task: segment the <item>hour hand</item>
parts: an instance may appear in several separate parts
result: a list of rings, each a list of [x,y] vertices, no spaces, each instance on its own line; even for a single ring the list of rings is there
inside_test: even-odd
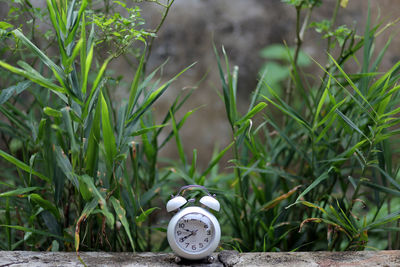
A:
[[[188,232],[192,232],[193,231],[186,229],[182,229]]]

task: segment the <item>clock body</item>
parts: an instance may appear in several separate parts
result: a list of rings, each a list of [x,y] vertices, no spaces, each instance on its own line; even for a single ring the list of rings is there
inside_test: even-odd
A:
[[[179,256],[184,258],[193,260],[205,258],[213,253],[218,246],[221,234],[220,226],[215,216],[204,208],[192,206],[183,209],[173,216],[168,225],[167,234],[168,241],[173,251]]]

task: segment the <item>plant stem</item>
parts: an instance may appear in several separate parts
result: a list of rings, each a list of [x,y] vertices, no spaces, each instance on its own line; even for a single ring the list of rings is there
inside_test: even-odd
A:
[[[392,246],[392,232],[390,231],[388,231],[388,250],[392,250],[393,249]],[[392,213],[391,212],[391,200],[390,195],[387,199],[387,204],[388,214]],[[389,222],[388,227],[391,227],[392,225],[392,223],[390,223]]]
[[[360,188],[361,184],[361,181],[359,181],[357,184],[356,188],[352,196],[351,201],[349,204],[349,206],[347,214],[348,215],[351,211],[353,207],[355,199],[357,198],[358,192]],[[366,160],[366,164],[370,161],[369,156],[370,158],[371,151],[373,147],[373,144],[370,144],[367,154],[365,158]],[[368,166],[366,165],[362,167],[361,176],[360,174],[360,179],[363,177],[366,170]]]
[[[341,0],[337,0],[335,8],[331,18],[329,27],[328,32],[332,28],[336,21],[337,16],[340,5]],[[325,72],[322,79],[322,82],[317,93],[317,98],[315,99],[319,99],[319,98],[322,94],[321,90],[325,83],[324,81],[326,80],[327,74],[332,66],[332,63],[331,66],[327,67],[327,72]],[[332,37],[330,36],[328,36],[327,41],[327,50],[326,48],[327,53],[328,61],[331,47]],[[347,38],[346,39],[341,49],[341,51],[339,55],[339,59],[343,53]],[[338,59],[337,62],[339,62]]]
[[[294,69],[297,68],[297,64],[298,58],[302,44],[303,44],[304,36],[306,30],[314,7],[314,5],[309,6],[306,15],[302,24],[300,28],[300,18],[302,5],[298,5],[300,6],[296,6],[296,47],[293,59],[293,64],[291,68],[290,72],[293,73]],[[286,93],[285,100],[288,105],[290,105],[293,91],[292,84],[292,80],[293,79],[289,78],[288,85],[286,89]]]
[[[11,225],[10,207],[9,201],[9,197],[7,197],[6,200],[6,207],[5,211],[6,223],[7,225]],[[7,238],[8,250],[11,250],[12,248],[12,244],[11,229],[7,227],[5,227],[6,234]]]
[[[334,25],[335,24],[338,12],[338,8],[339,10],[341,0],[337,0],[336,4],[332,17],[330,21],[330,23],[328,31],[330,31]],[[327,41],[327,51],[326,49],[327,54],[331,54],[330,53],[331,46],[332,36],[328,36]]]
[[[296,8],[296,51],[298,51],[299,50],[301,45],[300,32],[300,22],[301,6],[297,7]],[[290,77],[288,81],[288,84],[286,89],[285,100],[288,104],[289,106],[291,101],[292,87],[292,78]],[[294,58],[294,65],[296,65],[296,55]],[[291,67],[290,72],[292,73],[293,71],[293,67]],[[284,123],[287,124],[287,123],[288,122]]]
[[[400,247],[400,234],[398,231],[396,234],[395,243],[396,245],[394,247],[395,250],[398,250]],[[397,228],[400,228],[400,219],[398,220],[397,221]]]
[[[164,23],[169,12],[171,7],[175,0],[168,0],[167,4],[166,5],[162,5],[165,9],[164,11],[160,22],[156,28],[153,32],[155,34],[157,34],[161,28]],[[146,73],[146,69],[147,63],[152,51],[153,45],[154,39],[155,41],[155,36],[154,36],[150,38],[146,56],[143,66],[143,73]],[[161,3],[156,2],[159,4]]]
[[[243,183],[243,178],[241,174],[241,172],[239,168],[235,168],[235,172],[238,179],[239,185],[240,199],[241,197],[241,204],[244,216],[244,225],[249,226],[249,221],[248,219],[246,207],[247,207],[247,199],[244,194]],[[237,163],[239,162],[239,154],[237,142],[236,137],[234,137],[234,156]]]
[[[151,221],[152,217],[150,215],[147,220],[147,245],[146,249],[147,251],[151,251],[152,245],[151,239],[152,233],[152,229],[151,227],[152,223],[152,219]],[[149,200],[148,204],[151,208],[152,206],[151,200]]]

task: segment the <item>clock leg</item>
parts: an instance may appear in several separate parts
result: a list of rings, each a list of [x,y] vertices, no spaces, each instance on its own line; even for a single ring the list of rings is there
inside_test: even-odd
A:
[[[175,263],[177,263],[181,262],[182,259],[178,256],[174,256],[176,257],[174,259]]]
[[[208,263],[212,263],[213,262],[215,258],[212,256],[207,256],[207,261]]]

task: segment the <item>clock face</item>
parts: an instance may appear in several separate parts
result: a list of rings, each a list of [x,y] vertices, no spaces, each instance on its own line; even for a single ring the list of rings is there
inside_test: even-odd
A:
[[[183,250],[190,253],[195,253],[200,252],[208,248],[212,242],[215,237],[215,231],[214,226],[210,219],[206,215],[199,213],[193,212],[185,215],[180,218],[177,222],[175,226],[174,233],[174,237],[179,247]]]

